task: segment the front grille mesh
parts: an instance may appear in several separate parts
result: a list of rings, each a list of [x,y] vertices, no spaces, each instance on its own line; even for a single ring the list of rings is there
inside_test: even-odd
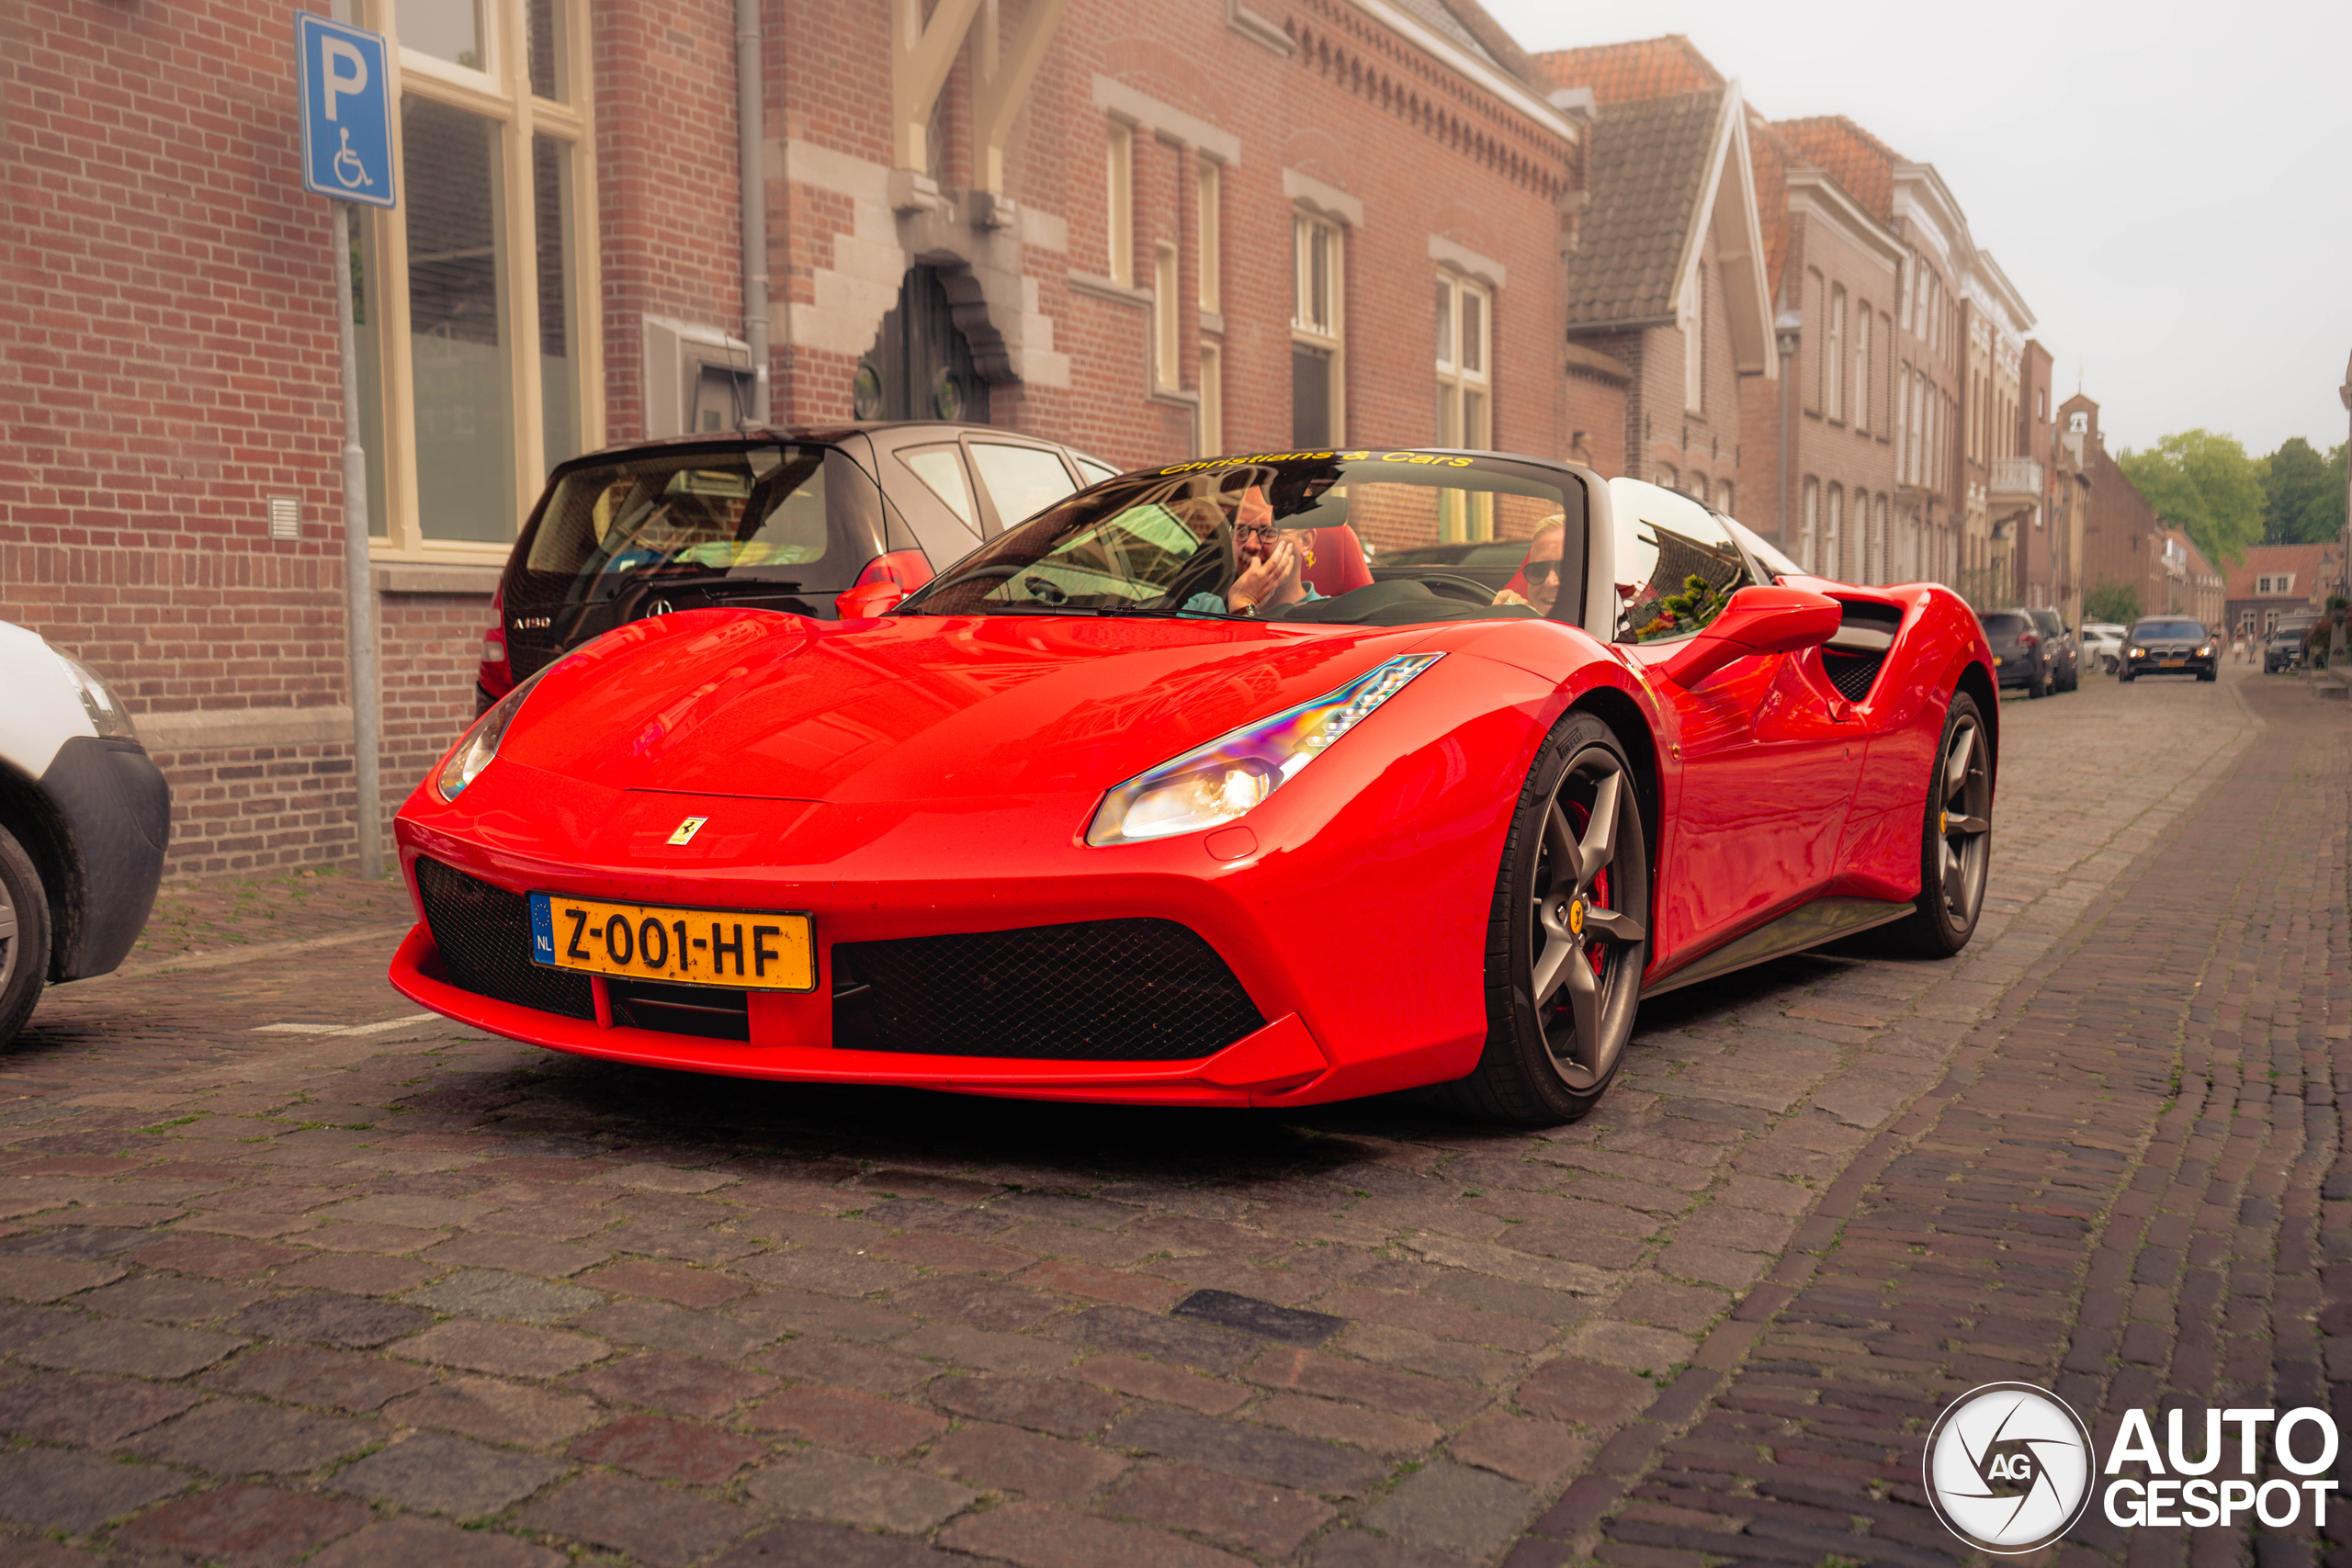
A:
[[[576,1019],[594,1018],[594,996],[588,977],[535,964],[531,958],[533,941],[527,899],[427,858],[419,858],[414,868],[426,920],[452,983],[468,991],[494,999]]]
[[[1856,653],[1826,648],[1823,652],[1824,668],[1832,684],[1849,701],[1861,701],[1867,696],[1886,657],[1883,651]]]
[[[1158,919],[1124,919],[1024,928],[1013,931],[842,944],[833,949],[838,1045],[889,1051],[978,1057],[1103,1061],[1184,1060],[1211,1055],[1262,1026],[1264,1020],[1229,968],[1204,939],[1180,923]]]

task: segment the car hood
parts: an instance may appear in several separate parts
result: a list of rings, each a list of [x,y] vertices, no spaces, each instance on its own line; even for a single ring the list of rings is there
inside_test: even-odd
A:
[[[770,613],[718,610],[668,615],[612,632],[559,663],[532,693],[500,749],[502,759],[615,789],[841,803],[999,797],[1105,788],[1235,728],[1322,694],[1429,637],[1431,628],[1290,627],[1261,623],[1012,616],[889,618],[829,623]]]

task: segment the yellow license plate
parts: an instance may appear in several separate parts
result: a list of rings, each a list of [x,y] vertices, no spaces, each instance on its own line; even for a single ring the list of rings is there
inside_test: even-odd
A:
[[[536,962],[546,965],[613,977],[744,988],[809,991],[817,986],[812,919],[808,914],[682,908],[579,899],[541,892],[529,894]]]
[[[2180,659],[2167,659],[2161,661],[2162,667],[2167,669],[2186,668],[2187,660]]]

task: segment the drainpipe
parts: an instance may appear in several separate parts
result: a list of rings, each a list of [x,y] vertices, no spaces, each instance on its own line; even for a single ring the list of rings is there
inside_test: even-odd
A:
[[[1792,477],[1790,446],[1789,392],[1792,367],[1800,344],[1802,312],[1792,310],[1781,312],[1774,321],[1777,348],[1781,360],[1779,468],[1780,471],[1779,524],[1777,543],[1784,554],[1791,548],[1787,524],[1791,508],[1790,498]]]
[[[763,57],[762,0],[737,0],[737,57],[741,244],[741,282],[745,337],[753,371],[752,423],[767,425],[772,413],[768,311],[769,298],[764,186],[763,70]]]

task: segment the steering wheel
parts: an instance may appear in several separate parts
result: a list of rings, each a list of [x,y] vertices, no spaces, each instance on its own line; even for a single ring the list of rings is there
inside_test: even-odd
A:
[[[1497,591],[1470,578],[1449,573],[1435,572],[1417,574],[1413,580],[1420,582],[1441,596],[1464,601],[1484,606],[1492,606]]]
[[[1021,586],[1037,602],[1057,606],[1067,603],[1069,595],[1061,587],[1045,577],[1033,575],[1021,579]]]

